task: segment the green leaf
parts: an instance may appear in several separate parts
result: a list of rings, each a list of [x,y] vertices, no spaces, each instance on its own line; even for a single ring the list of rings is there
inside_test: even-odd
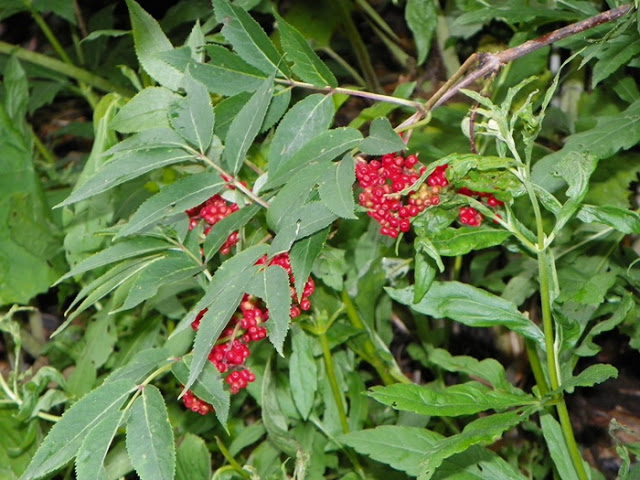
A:
[[[138,384],[162,363],[166,361],[170,356],[169,351],[163,348],[149,348],[138,352],[129,360],[127,364],[113,371],[105,380],[103,384],[112,383],[125,380]]]
[[[292,271],[295,281],[294,287],[299,297],[302,293],[306,282],[308,278],[315,260],[322,250],[328,236],[329,230],[325,229],[317,232],[295,243],[291,249],[289,254]]]
[[[114,313],[133,308],[156,294],[161,286],[165,286],[192,278],[203,270],[204,266],[195,264],[193,259],[183,252],[169,252],[167,256],[153,263],[138,276],[130,287],[129,293],[123,305],[112,313]]]
[[[89,257],[75,266],[75,267],[56,281],[56,285],[67,279],[109,264],[167,249],[171,246],[166,241],[154,238],[144,237],[140,237],[119,242]]]
[[[22,128],[24,126],[29,97],[29,86],[25,70],[22,67],[15,55],[11,55],[5,64],[3,74],[4,100],[7,113],[17,127],[21,130],[23,134],[27,132]]]
[[[289,70],[281,60],[281,56],[269,38],[259,24],[242,8],[231,4],[225,0],[212,0],[216,21],[223,24],[222,33],[243,60],[262,71],[268,74],[279,70],[285,77],[289,77]]]
[[[586,223],[601,223],[626,234],[640,234],[640,216],[637,212],[627,209],[619,207],[607,205],[603,206],[586,205],[582,205],[577,215],[580,220]]]
[[[212,172],[203,172],[182,178],[163,188],[157,193],[143,202],[128,222],[122,228],[114,238],[114,240],[137,233],[159,222],[164,219],[181,213],[200,204],[221,191],[226,183],[221,178],[219,174]]]
[[[289,326],[290,320],[291,297],[289,277],[286,271],[281,267],[277,265],[273,265],[266,268],[263,272],[263,281],[265,292],[265,296],[264,300],[269,311],[269,320],[266,325],[269,338],[272,343],[280,355],[284,355],[283,350],[283,346]]]
[[[509,391],[514,389],[507,379],[505,369],[499,362],[494,359],[488,358],[481,361],[469,356],[453,356],[446,350],[438,348],[429,350],[428,357],[429,363],[434,364],[450,372],[464,373],[469,376],[478,378],[484,380],[490,384],[495,388]]]
[[[135,384],[127,380],[120,380],[109,383],[97,388],[70,407],[56,424],[50,430],[21,478],[24,480],[37,479],[65,465],[76,455],[88,433],[94,428],[105,418],[111,415],[113,411],[118,411],[135,388]]]
[[[449,458],[453,455],[464,451],[474,445],[487,445],[493,443],[498,439],[508,430],[523,422],[539,408],[531,407],[521,411],[512,411],[479,418],[468,424],[461,433],[447,438],[424,450],[423,455],[424,460],[420,466],[418,480],[430,480],[434,475],[445,459]]]
[[[223,153],[223,159],[229,169],[229,172],[234,175],[238,172],[249,148],[259,132],[265,117],[268,107],[273,95],[274,91],[273,77],[271,77],[257,90],[232,121],[227,134],[225,149]]]
[[[358,217],[354,214],[355,204],[353,193],[353,186],[355,182],[355,163],[354,159],[350,154],[346,154],[341,161],[331,165],[327,172],[325,179],[319,182],[319,192],[322,203],[330,210],[339,217],[354,219]]]
[[[437,232],[429,238],[439,254],[445,256],[454,256],[463,255],[472,251],[486,248],[497,245],[501,245],[511,234],[511,232],[496,229],[489,227],[461,227],[457,228],[448,228],[441,231]]]
[[[195,161],[193,155],[180,149],[170,148],[155,148],[145,151],[134,151],[118,154],[84,184],[77,189],[65,200],[56,206],[56,208],[75,203],[98,194],[153,170],[177,163],[188,161]]]
[[[226,429],[226,424],[230,406],[230,393],[225,389],[223,380],[217,369],[210,362],[205,365],[200,374],[193,384],[190,389],[196,396],[214,407],[215,414],[222,426]],[[172,366],[172,372],[178,380],[183,385],[187,383],[192,362],[192,358],[188,356]]]
[[[180,99],[181,97],[167,88],[161,87],[148,87],[139,92],[125,105],[120,110],[112,121],[110,127],[122,133],[128,133],[139,132],[155,128],[165,127],[169,128],[169,123],[167,112],[172,104]]]
[[[290,357],[289,370],[289,378],[293,399],[297,409],[303,419],[307,420],[311,411],[317,387],[317,368],[313,354],[312,343],[310,339],[304,331],[296,325],[292,325],[292,353]]]
[[[205,64],[193,62],[189,63],[188,69],[193,78],[204,84],[209,92],[226,96],[233,96],[243,92],[252,92],[258,89],[267,79],[268,75],[246,63],[242,58],[223,47],[216,45],[207,45],[206,50],[210,58],[210,62]]]
[[[453,416],[468,415],[492,409],[497,410],[535,404],[539,401],[531,396],[524,394],[519,394],[498,390],[494,390],[480,383],[471,381],[436,390],[429,386],[396,384],[384,387],[373,387],[367,394],[379,402],[399,410],[413,412],[421,415],[438,416]]]
[[[204,85],[187,74],[183,77],[182,86],[186,92],[186,97],[183,97],[173,103],[169,109],[168,114],[171,125],[184,139],[204,154],[210,145],[213,138],[213,131],[215,119],[210,97]]]
[[[295,223],[297,223],[298,227],[296,239],[300,239],[305,237],[325,228],[335,221],[337,217],[336,215],[319,202],[309,202],[302,207],[293,218],[296,217]]]
[[[119,427],[129,411],[110,410],[109,414],[102,419],[86,436],[79,449],[75,463],[77,480],[107,480],[108,478],[104,465],[108,450],[111,445]]]
[[[417,51],[417,62],[419,66],[425,61],[430,49],[433,36],[435,32],[438,20],[436,3],[432,0],[408,0],[405,9],[405,19],[409,28],[412,32]]]
[[[632,42],[629,36],[625,36],[617,39],[611,39],[604,44],[607,47],[602,58],[594,65],[591,82],[591,88],[595,88],[597,84],[609,77],[620,68],[627,65],[630,60],[637,56],[640,52],[640,38]]]
[[[466,325],[476,327],[487,327],[500,325],[524,336],[536,342],[543,348],[545,340],[540,329],[527,317],[519,312],[514,304],[490,293],[467,284],[453,281],[449,282],[441,282],[435,281],[420,303],[413,303],[414,294],[412,286],[402,289],[384,288],[391,298],[411,308],[417,312],[437,318],[450,318]]]
[[[393,130],[389,121],[386,117],[376,118],[371,124],[369,136],[364,139],[358,148],[364,153],[371,155],[382,155],[382,154],[398,152],[406,149],[406,145],[402,140],[398,133]]]
[[[574,387],[590,387],[598,383],[602,383],[610,378],[617,378],[618,374],[618,370],[611,365],[605,364],[596,364],[588,367],[577,375],[572,377],[568,380],[564,381],[559,388],[560,391],[567,391],[572,394]]]
[[[293,27],[275,12],[275,17],[277,21],[280,34],[282,49],[287,54],[286,60],[293,62],[291,69],[298,77],[304,81],[320,87],[325,86],[337,87],[338,83],[332,72],[313,50],[306,39]]]
[[[346,151],[356,147],[362,140],[362,136],[359,131],[348,127],[341,127],[320,133],[308,142],[289,158],[279,164],[277,170],[270,170],[268,180],[265,188],[274,188],[281,185],[291,178],[292,175],[311,165],[322,164],[327,164],[325,169],[330,177],[332,174],[328,162],[339,156]],[[355,166],[353,176],[355,177]]]
[[[211,457],[209,451],[205,442],[202,438],[191,433],[186,432],[179,444],[176,454],[176,480],[210,480],[212,476],[211,461]]]
[[[178,90],[182,77],[181,73],[160,59],[157,54],[174,49],[172,45],[155,19],[140,7],[140,5],[133,0],[126,0],[129,11],[132,28],[136,54],[140,63],[147,73],[155,80],[162,85],[173,90]]]
[[[319,94],[310,95],[295,104],[285,115],[277,128],[272,141],[268,157],[270,170],[274,172],[278,170],[281,164],[291,157],[308,142],[326,130],[329,126],[333,119],[334,111],[332,96]]]
[[[551,457],[560,477],[564,479],[579,478],[571,459],[572,458],[570,454],[559,423],[548,413],[540,414],[540,422],[545,440]]]
[[[415,250],[414,285],[414,294],[413,303],[417,303],[421,301],[431,286],[436,276],[437,270],[435,262],[432,258],[428,256],[418,249]]]
[[[165,127],[157,127],[136,134],[129,137],[118,143],[103,153],[103,156],[108,156],[120,152],[136,150],[147,150],[151,148],[163,147],[176,148],[184,148],[186,145],[184,139],[173,129]]]
[[[126,445],[132,464],[141,480],[173,480],[175,471],[175,448],[172,429],[163,397],[159,390],[154,385],[146,385],[142,391],[141,396],[136,399],[131,408],[131,414],[128,420],[126,432]]]
[[[213,256],[224,243],[232,232],[237,231],[246,225],[262,208],[259,204],[255,203],[254,204],[241,208],[235,212],[216,223],[209,232],[206,238],[203,247],[207,262]]]

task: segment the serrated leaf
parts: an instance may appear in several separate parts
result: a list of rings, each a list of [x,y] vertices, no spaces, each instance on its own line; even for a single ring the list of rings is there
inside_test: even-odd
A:
[[[298,77],[304,81],[320,87],[325,86],[337,87],[338,83],[332,72],[313,50],[306,39],[293,27],[275,12],[275,17],[277,21],[283,51],[286,52],[286,59],[294,63],[291,68]]]
[[[212,0],[216,21],[223,24],[222,33],[242,59],[265,73],[270,74],[275,71],[280,71],[285,77],[289,77],[289,70],[281,60],[281,56],[269,38],[261,27],[243,8],[231,4],[225,0]]]
[[[266,268],[263,272],[263,282],[265,290],[265,296],[264,300],[269,311],[269,322],[266,323],[269,339],[280,355],[283,355],[283,346],[289,326],[290,320],[291,296],[289,278],[287,272],[281,267],[277,265],[273,265]]]
[[[111,410],[87,435],[82,443],[75,460],[77,480],[107,480],[108,478],[104,464],[107,453],[121,423],[129,412],[127,411]]]
[[[216,223],[209,232],[205,240],[203,247],[206,261],[210,260],[212,257],[224,243],[232,232],[237,231],[243,227],[260,211],[262,207],[256,203],[240,209]]]
[[[180,96],[168,89],[163,87],[148,87],[137,93],[127,104],[123,106],[110,123],[110,127],[122,133],[130,133],[143,131],[156,128],[168,128],[169,124],[167,112],[171,104],[180,99]]]
[[[640,234],[640,216],[637,212],[627,209],[619,207],[607,205],[603,206],[586,205],[582,205],[577,215],[580,220],[586,223],[601,223],[611,227],[625,234]]]
[[[225,149],[223,153],[223,159],[229,169],[229,172],[234,175],[238,172],[249,148],[259,132],[261,127],[274,92],[273,76],[271,77],[257,90],[232,121],[227,133]]]
[[[323,247],[328,236],[329,230],[325,229],[315,233],[295,243],[291,249],[289,254],[292,271],[295,281],[294,286],[298,296],[302,294],[304,287],[312,268],[313,264]]]
[[[364,139],[358,148],[364,153],[371,155],[379,155],[397,152],[404,150],[406,146],[397,132],[394,131],[389,121],[386,117],[376,118],[371,124],[369,136]]]
[[[181,98],[172,104],[168,111],[169,120],[172,127],[188,142],[204,154],[210,145],[213,138],[213,131],[215,119],[210,97],[204,85],[198,81],[193,79],[190,75],[185,75],[182,82],[182,86],[186,92],[186,97]]]
[[[131,408],[131,413],[127,423],[126,436],[126,447],[133,466],[141,480],[173,480],[175,471],[175,448],[172,429],[163,397],[159,390],[154,385],[145,385],[141,395],[136,399]]]
[[[282,164],[308,142],[326,130],[333,119],[334,108],[331,96],[320,94],[312,94],[295,104],[285,115],[277,128],[272,141],[268,156],[270,170],[277,171]]]
[[[492,409],[497,410],[534,404],[539,403],[537,399],[529,395],[514,393],[492,389],[480,383],[474,381],[442,388],[437,390],[430,386],[396,384],[384,387],[374,387],[369,391],[368,395],[377,401],[398,410],[413,412],[421,415],[438,416],[452,416],[469,415]]]
[[[439,254],[445,256],[452,256],[463,255],[472,251],[486,248],[497,245],[501,245],[511,234],[511,232],[496,229],[489,227],[460,227],[456,228],[448,228],[433,234],[430,239]]]
[[[103,156],[108,156],[120,152],[136,150],[147,150],[151,148],[163,147],[176,148],[183,148],[187,146],[184,139],[177,133],[173,129],[165,127],[157,127],[136,134],[129,137],[118,143],[103,153]]]
[[[296,456],[296,452],[302,450],[302,446],[297,441],[294,436],[288,433],[287,419],[282,412],[277,399],[276,392],[276,387],[271,368],[271,362],[272,356],[270,356],[265,367],[261,391],[262,419],[270,441],[279,449],[291,457]]]
[[[114,411],[118,411],[135,388],[135,384],[127,380],[120,380],[109,383],[97,388],[78,401],[67,410],[62,417],[51,429],[38,449],[27,469],[21,478],[25,480],[35,480],[61,467],[70,461],[77,453],[83,441],[91,430]]]
[[[302,207],[297,213],[298,230],[297,232],[296,239],[300,239],[312,234],[327,227],[337,219],[336,215],[319,202],[309,202]]]
[[[355,182],[355,161],[351,155],[345,155],[341,161],[331,165],[327,172],[325,179],[319,182],[319,190],[320,198],[323,204],[336,215],[343,218],[358,218],[354,213],[355,205],[353,190],[353,186]]]
[[[114,240],[139,232],[163,219],[177,214],[199,205],[222,190],[226,183],[221,178],[219,174],[212,172],[203,172],[182,178],[163,188],[157,193],[143,202],[128,222],[122,228],[114,238]]]
[[[129,293],[123,305],[112,313],[130,309],[136,306],[155,295],[160,287],[170,285],[191,278],[196,275],[204,269],[204,266],[195,264],[193,259],[183,252],[170,252],[167,256],[153,263],[141,272],[130,287]]]
[[[312,345],[310,339],[304,331],[295,324],[292,328],[292,353],[290,357],[289,372],[289,378],[293,399],[297,409],[303,419],[307,420],[311,411],[317,387],[317,369],[313,353]]]
[[[432,0],[408,0],[405,9],[405,17],[407,24],[413,35],[417,51],[417,62],[419,66],[424,62],[430,50],[431,42],[438,22],[437,9],[435,2]]]
[[[414,294],[412,286],[402,289],[384,288],[391,298],[411,308],[417,312],[437,318],[450,318],[466,325],[476,327],[485,327],[501,325],[522,335],[534,341],[544,347],[544,338],[542,332],[530,319],[518,311],[514,304],[481,289],[455,281],[447,282],[434,281],[430,289],[419,303],[413,303]]]
[[[191,385],[190,390],[199,398],[213,406],[216,416],[225,430],[230,406],[230,394],[224,387],[223,379],[217,369],[211,363],[207,363],[204,367],[195,382]],[[192,362],[192,358],[188,356],[172,366],[172,372],[178,380],[183,385],[187,383]]]
[[[176,480],[211,480],[212,473],[210,453],[203,439],[197,435],[187,432],[183,437],[179,444],[176,454]]]
[[[119,242],[89,257],[78,264],[67,273],[57,280],[55,285],[67,279],[112,263],[166,249],[171,246],[163,240],[145,237],[141,237]]]
[[[325,164],[326,171],[330,171],[330,165],[327,163],[346,151],[356,147],[362,141],[362,135],[357,130],[347,127],[341,127],[320,133],[304,145],[294,154],[286,160],[279,164],[277,170],[270,170],[268,180],[265,188],[274,188],[281,185],[291,178],[293,174],[297,173],[302,169],[314,164]]]
[[[193,155],[180,149],[170,148],[154,148],[149,150],[124,152],[118,154],[85,183],[78,188],[65,200],[56,206],[56,208],[75,203],[98,194],[153,170],[177,163],[188,161],[195,161]]]
[[[594,66],[591,81],[591,88],[595,88],[597,84],[606,79],[619,69],[627,64],[633,58],[637,56],[640,51],[640,39],[631,42],[629,37],[617,39],[615,39],[606,43],[606,48],[603,55]]]
[[[464,451],[474,445],[487,445],[492,443],[502,436],[504,432],[527,420],[530,415],[537,411],[538,407],[530,407],[522,411],[512,411],[479,418],[466,425],[462,432],[447,438],[437,443],[423,452],[424,459],[419,469],[418,480],[430,480],[445,460],[456,454]]]
[[[126,0],[129,11],[133,34],[135,50],[140,63],[147,73],[155,80],[162,85],[174,90],[178,89],[182,78],[182,74],[156,56],[159,53],[172,50],[173,46],[156,20],[139,6],[134,0]]]
[[[136,384],[141,382],[144,378],[160,364],[170,358],[170,352],[164,348],[149,348],[138,352],[131,358],[127,364],[113,371],[105,380],[103,384],[112,383],[125,380]]]

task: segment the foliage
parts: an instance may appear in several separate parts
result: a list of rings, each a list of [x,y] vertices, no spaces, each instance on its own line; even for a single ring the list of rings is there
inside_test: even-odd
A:
[[[94,13],[87,26],[73,15],[75,2],[59,0],[51,10],[69,24],[74,42],[66,50],[48,25],[46,2],[0,2],[0,19],[28,12],[61,60],[2,43],[3,78],[0,99],[0,194],[0,304],[7,307],[0,320],[10,372],[0,378],[1,474],[9,478],[147,479],[316,478],[470,478],[485,479],[604,478],[582,458],[565,399],[578,389],[616,380],[618,369],[597,360],[599,334],[617,330],[638,350],[638,253],[630,246],[640,232],[640,218],[631,190],[640,169],[634,155],[639,139],[640,90],[630,73],[639,66],[637,15],[629,5],[621,18],[558,40],[566,62],[549,72],[550,49],[518,50],[516,46],[561,24],[578,22],[598,14],[595,2],[567,1],[550,8],[550,2],[444,2],[409,0],[376,8],[365,1],[295,2],[288,8],[269,1],[180,2],[160,22],[133,0],[126,1],[131,32],[114,29],[114,5]],[[516,33],[496,40],[515,48],[516,56],[495,78],[427,94],[423,85],[405,81],[391,94],[382,94],[365,38],[370,35],[406,73],[425,68],[439,55],[444,65],[458,65],[465,46],[490,41],[498,21]],[[55,157],[29,124],[41,106],[56,101],[54,90],[85,99],[93,114],[92,148],[81,161]],[[46,336],[39,306],[46,291],[66,307],[65,317]],[[459,329],[490,337],[490,355],[455,344]],[[619,443],[620,479],[634,479],[636,445]],[[514,454],[497,441],[508,435],[520,438]],[[385,13],[406,21],[404,32],[394,32]],[[461,91],[459,101],[438,106],[443,94]],[[525,365],[521,381],[514,382],[513,365]]]

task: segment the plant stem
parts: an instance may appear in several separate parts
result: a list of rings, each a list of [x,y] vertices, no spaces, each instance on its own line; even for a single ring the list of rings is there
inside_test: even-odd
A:
[[[366,89],[366,82],[355,68],[354,68],[343,58],[339,54],[329,47],[322,47],[320,50],[324,52],[329,56],[335,61],[351,75],[357,84]]]
[[[349,427],[345,407],[342,401],[342,397],[338,383],[335,374],[335,369],[326,332],[327,331],[321,331],[318,335],[320,339],[323,353],[324,363],[336,406],[339,414],[341,426],[344,433],[349,433]]]
[[[233,457],[218,436],[215,436],[216,443],[222,454],[229,463],[229,467],[231,467],[235,472],[239,473],[242,477],[246,479],[250,479],[251,477]]]
[[[76,66],[67,64],[49,56],[27,50],[21,47],[0,41],[0,54],[14,55],[19,59],[38,65],[50,70],[64,75],[91,86],[103,92],[115,92],[127,98],[132,97],[136,93],[130,90],[112,83],[104,78]]]

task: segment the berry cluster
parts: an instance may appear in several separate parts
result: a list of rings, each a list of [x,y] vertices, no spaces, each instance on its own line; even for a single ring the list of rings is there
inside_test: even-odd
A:
[[[487,206],[494,208],[500,207],[504,205],[504,203],[496,198],[492,193],[484,192],[477,192],[465,187],[458,189],[458,193],[467,196],[474,197],[481,202],[485,198]],[[465,225],[476,227],[481,225],[484,219],[482,214],[472,207],[467,206],[460,209],[459,216],[460,222]]]
[[[231,393],[236,394],[257,378],[252,372],[244,366],[245,362],[250,355],[249,344],[264,339],[267,335],[267,331],[263,324],[269,319],[268,309],[255,297],[245,294],[236,313],[224,330],[208,356],[209,361],[215,366],[220,373],[225,374],[225,382],[229,385]],[[309,296],[315,291],[315,284],[312,278],[308,278],[299,301],[294,286],[294,281],[288,253],[283,253],[272,258],[268,265],[278,265],[285,269],[289,275],[292,300],[290,317],[294,318],[300,315],[301,310],[309,310],[311,306]],[[213,410],[211,406],[194,396],[189,390],[183,397],[185,406],[195,412],[204,415]],[[200,322],[207,310],[203,309],[196,317],[191,325],[194,330],[198,330]],[[259,265],[267,265],[267,257],[263,256],[255,263]]]
[[[191,230],[197,226],[201,219],[208,224],[204,231],[205,236],[209,233],[213,225],[234,212],[238,210],[237,204],[232,203],[225,201],[218,193],[201,204],[186,211],[190,219],[189,230]],[[224,255],[228,254],[230,250],[238,241],[238,232],[232,232],[222,246],[220,252]]]
[[[440,200],[438,195],[443,187],[447,186],[448,182],[444,173],[446,166],[439,167],[428,177],[427,184],[423,184],[417,191],[412,191],[406,203],[398,192],[410,187],[414,184],[425,170],[425,166],[419,166],[417,155],[410,155],[405,158],[401,155],[387,154],[382,157],[380,161],[376,160],[358,163],[356,167],[356,177],[363,191],[359,196],[359,204],[368,209],[368,215],[377,221],[381,225],[380,233],[396,239],[400,232],[407,232],[410,228],[410,219],[416,216],[426,208],[433,205],[438,205]]]

